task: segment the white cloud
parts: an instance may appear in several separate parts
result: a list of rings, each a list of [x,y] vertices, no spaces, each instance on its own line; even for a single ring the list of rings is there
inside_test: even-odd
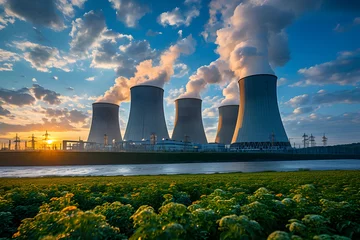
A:
[[[87,55],[89,50],[100,46],[101,42],[104,41],[116,42],[116,40],[121,39],[133,40],[132,35],[126,35],[114,32],[106,28],[105,18],[102,11],[95,12],[91,11],[84,14],[83,18],[78,18],[72,22],[72,29],[70,35],[72,39],[70,43],[70,49],[72,53],[78,56],[83,57]]]
[[[112,4],[112,8],[116,10],[116,14],[118,19],[122,22],[128,27],[135,27],[138,25],[138,21],[147,13],[149,12],[149,10],[148,6],[139,3],[134,0],[109,0]]]
[[[166,98],[165,96],[165,100],[167,104],[167,105],[171,105],[175,103],[174,102],[179,96],[185,92],[185,88],[183,87],[182,87],[178,89],[171,89],[166,93],[168,94]]]
[[[277,86],[281,86],[286,84],[288,80],[285,78],[279,78],[277,81]]]
[[[199,10],[195,7],[193,7],[183,13],[180,9],[180,8],[177,7],[171,11],[161,13],[159,17],[158,18],[158,22],[164,27],[168,25],[178,27],[182,25],[189,26],[194,18],[198,17],[200,14]]]
[[[0,49],[0,71],[12,71],[13,69],[13,62],[19,61],[20,59],[19,55],[16,53],[11,52],[3,49]]]
[[[360,49],[353,51],[348,51],[340,52],[335,60],[315,65],[311,67],[307,68],[302,68],[297,72],[303,76],[304,76],[304,80],[294,84],[291,86],[312,85],[324,85],[328,84],[347,85],[354,85],[360,81]]]
[[[95,80],[95,76],[91,76],[93,77],[89,77],[84,80],[88,81],[94,81]]]
[[[179,78],[183,77],[188,74],[189,70],[189,68],[186,64],[182,63],[179,63],[174,65],[174,70],[175,72],[173,76],[175,78]]]
[[[32,82],[37,82],[37,79],[36,78],[32,78]]]
[[[57,76],[53,76],[54,81],[55,80],[58,80],[58,77]]]
[[[69,64],[74,62],[65,56],[62,56],[57,48],[53,47],[46,46],[34,43],[27,41],[20,42],[14,41],[12,45],[23,52],[23,59],[30,63],[32,67],[42,72],[50,72],[50,68],[57,68],[62,70],[68,72],[70,71]]]

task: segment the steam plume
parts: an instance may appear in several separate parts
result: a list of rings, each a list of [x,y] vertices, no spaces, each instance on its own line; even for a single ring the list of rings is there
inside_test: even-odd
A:
[[[116,79],[114,85],[110,89],[105,92],[104,96],[97,99],[97,101],[114,103],[119,104],[125,101],[129,101],[130,97],[130,88],[133,86],[142,84],[145,85],[150,85],[159,87],[163,88],[164,84],[168,82],[174,73],[174,66],[175,62],[180,55],[181,54],[189,54],[193,53],[195,49],[196,42],[190,34],[188,37],[180,40],[174,45],[170,46],[169,49],[162,53],[159,64],[157,66],[153,66],[153,60],[147,60],[140,62],[136,68],[135,76],[129,79],[121,76]]]

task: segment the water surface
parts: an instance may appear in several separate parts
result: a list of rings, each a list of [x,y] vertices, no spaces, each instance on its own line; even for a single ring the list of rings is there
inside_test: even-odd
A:
[[[36,167],[32,166],[24,167],[0,167],[0,177],[34,177],[57,176],[115,176],[122,175],[126,176],[135,175],[185,174],[200,174],[243,172],[279,171],[296,171],[300,169],[321,170],[360,170],[360,160],[345,159],[343,160],[320,160],[292,161],[236,162],[208,163],[192,163],[170,164],[145,164],[123,165],[92,165],[70,166],[42,166]]]

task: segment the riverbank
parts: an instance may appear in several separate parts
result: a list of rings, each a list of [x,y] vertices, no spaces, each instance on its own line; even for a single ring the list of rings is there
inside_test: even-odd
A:
[[[52,151],[37,151],[35,152],[0,152],[0,166],[53,166],[76,165],[106,165],[129,164],[147,164],[192,163],[228,162],[270,161],[306,160],[356,159],[360,159],[360,155],[351,155],[343,154],[339,155],[321,154],[294,154],[272,153],[173,153],[161,152],[163,153],[147,152],[138,153],[132,152],[74,152]]]

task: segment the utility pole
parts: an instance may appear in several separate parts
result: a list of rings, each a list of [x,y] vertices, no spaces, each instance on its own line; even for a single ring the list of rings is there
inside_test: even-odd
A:
[[[323,146],[327,146],[327,142],[328,138],[324,135],[326,134],[324,133],[322,138]]]
[[[307,145],[308,143],[308,139],[309,141],[308,136],[308,135],[304,133],[302,137],[303,139],[303,145],[305,149]]]
[[[16,151],[20,149],[20,136],[19,138],[17,133],[14,141],[15,143],[15,149]]]

